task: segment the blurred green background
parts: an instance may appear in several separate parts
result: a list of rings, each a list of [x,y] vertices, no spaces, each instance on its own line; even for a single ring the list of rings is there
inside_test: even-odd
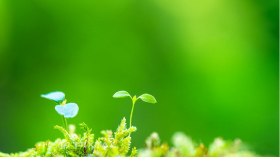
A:
[[[59,90],[65,92],[68,102],[75,102],[80,106],[79,114],[68,122],[76,125],[82,122],[88,123],[98,138],[101,130],[110,129],[115,130],[123,117],[129,118],[131,103],[129,99],[115,99],[111,97],[118,90],[126,90],[132,94],[150,93],[157,98],[158,104],[150,104],[138,101],[134,109],[133,124],[139,129],[132,137],[132,146],[142,147],[146,137],[155,130],[160,134],[162,141],[170,143],[172,133],[181,130],[198,142],[211,143],[215,137],[221,136],[225,139],[240,138],[258,153],[279,156],[279,113],[278,98],[279,80],[278,27],[279,15],[278,1],[244,0],[229,1],[219,0],[208,1],[198,0],[194,1],[166,0],[140,0],[104,1],[92,0],[76,1],[32,0],[28,1],[16,0],[0,0],[0,98],[1,102],[0,117],[0,151],[8,153],[22,151],[32,147],[37,141],[54,140],[63,135],[52,127],[62,124],[61,118],[54,109],[55,103],[39,97],[42,94]],[[82,133],[81,129],[77,128],[77,133]]]

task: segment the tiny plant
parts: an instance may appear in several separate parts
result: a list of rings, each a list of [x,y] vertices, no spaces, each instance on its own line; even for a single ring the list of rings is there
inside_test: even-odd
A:
[[[130,128],[132,124],[132,116],[134,108],[135,103],[139,98],[145,102],[151,103],[155,103],[157,102],[155,98],[152,95],[148,94],[144,94],[140,95],[137,99],[136,95],[132,97],[127,91],[120,91],[116,92],[113,96],[115,98],[117,98],[130,97],[132,101],[132,108],[130,116]]]
[[[58,114],[62,115],[63,123],[65,130],[68,130],[67,123],[66,117],[67,118],[72,118],[76,116],[78,112],[79,108],[77,104],[75,103],[66,103],[65,95],[64,93],[60,91],[55,91],[57,92],[51,92],[47,94],[42,94],[41,97],[43,97],[47,99],[55,101],[58,105],[55,106],[55,110],[59,113]]]

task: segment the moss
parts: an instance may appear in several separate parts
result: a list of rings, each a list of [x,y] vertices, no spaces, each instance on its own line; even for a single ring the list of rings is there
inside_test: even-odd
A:
[[[78,135],[74,133],[74,127],[72,126],[69,127],[69,133],[63,127],[59,126],[55,126],[54,128],[60,130],[66,139],[58,139],[53,142],[48,141],[35,144],[35,148],[29,149],[25,152],[23,152],[12,154],[5,154],[1,153],[0,156],[21,157],[40,156],[44,156],[48,157],[57,156],[75,157],[82,156],[101,156],[99,157],[106,156],[128,156],[130,148],[131,141],[131,137],[127,135],[136,131],[136,127],[131,127],[127,129],[126,126],[126,120],[124,117],[120,125],[114,135],[111,130],[101,131],[104,137],[98,138],[94,143],[94,134],[91,134],[91,131],[85,123],[80,124],[81,128],[85,131],[83,136]],[[134,147],[130,156],[133,157],[135,156],[137,151]]]
[[[202,143],[200,144],[194,142],[187,136],[183,133],[179,132],[173,135],[172,139],[173,147],[169,148],[167,144],[161,144],[160,139],[157,133],[153,133],[147,138],[146,143],[146,147],[139,150],[138,156],[141,157],[262,157],[253,152],[249,151],[243,143],[238,139],[232,142],[228,141],[225,141],[221,138],[216,138],[212,144],[207,149]]]
[[[136,127],[126,128],[126,119],[123,118],[117,130],[114,134],[111,130],[106,130],[102,131],[103,137],[98,138],[94,143],[94,134],[91,133],[92,130],[84,123],[80,124],[80,126],[84,131],[83,136],[75,134],[75,127],[72,125],[69,126],[69,133],[63,127],[57,126],[54,127],[63,133],[65,139],[58,139],[53,142],[48,141],[36,143],[34,148],[28,149],[27,151],[13,154],[8,154],[0,153],[0,157],[31,157],[35,156],[54,157],[52,156],[61,157],[79,157],[83,156],[88,157],[128,157],[169,157],[262,157],[252,152],[248,151],[239,138],[232,142],[226,141],[220,138],[216,138],[212,144],[207,148],[202,144],[198,144],[194,142],[187,136],[183,133],[175,133],[172,138],[173,147],[169,147],[166,143],[161,144],[161,143],[158,133],[152,133],[146,140],[146,147],[138,150],[134,147],[130,152],[131,139],[130,134],[136,131]]]

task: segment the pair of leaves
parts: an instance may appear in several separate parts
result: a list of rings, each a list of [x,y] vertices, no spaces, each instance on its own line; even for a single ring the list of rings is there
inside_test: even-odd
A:
[[[149,103],[154,103],[158,102],[156,100],[152,95],[148,94],[143,94],[136,99],[136,100],[140,98],[142,100]],[[114,98],[118,98],[129,97],[133,99],[130,94],[126,91],[120,91],[116,92],[113,96]]]
[[[53,92],[46,94],[42,94],[41,97],[43,97],[47,99],[52,100],[59,104],[55,106],[55,110],[61,115],[62,115],[66,118],[71,118],[75,117],[78,113],[79,108],[77,104],[75,103],[70,103],[64,104],[65,99],[65,95],[64,93],[60,91],[55,91],[57,92]]]

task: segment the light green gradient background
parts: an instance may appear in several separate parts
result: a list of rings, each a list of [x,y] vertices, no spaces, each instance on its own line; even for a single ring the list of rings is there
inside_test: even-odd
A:
[[[0,117],[0,150],[6,153],[24,151],[39,141],[54,140],[63,135],[52,127],[62,124],[61,118],[54,109],[56,103],[40,98],[40,94],[59,90],[65,92],[68,101],[79,104],[80,110],[76,117],[67,121],[72,124],[87,123],[98,137],[103,129],[116,129],[122,117],[129,119],[131,104],[130,99],[115,99],[111,97],[117,90],[126,90],[132,94],[150,93],[157,98],[158,104],[149,104],[140,101],[136,103],[132,123],[139,129],[132,136],[132,146],[142,147],[146,137],[154,131],[159,133],[163,142],[170,142],[173,132],[182,131],[191,136],[194,140],[208,144],[216,137],[220,136],[226,139],[240,138],[258,153],[278,156],[279,143],[278,68],[279,57],[278,52],[278,0],[267,1],[239,0],[234,1],[216,0],[211,1],[149,0],[98,1],[94,0],[75,1],[33,0],[28,1],[14,0],[0,0],[0,98],[1,102]],[[81,129],[77,129],[78,133],[82,133]]]

